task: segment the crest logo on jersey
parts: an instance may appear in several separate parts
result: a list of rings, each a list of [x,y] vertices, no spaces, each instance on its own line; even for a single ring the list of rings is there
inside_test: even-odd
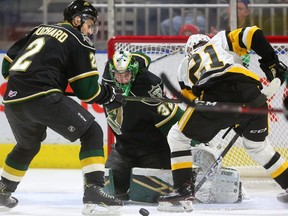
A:
[[[8,97],[11,98],[15,97],[17,95],[17,91],[14,91],[10,90],[8,94]]]
[[[122,128],[123,118],[123,107],[118,107],[120,108],[110,110],[106,109],[107,113],[107,121],[112,130],[118,135],[122,135],[121,126]]]
[[[152,90],[148,91],[148,92],[150,96],[151,97],[158,98],[162,98],[163,96],[163,92],[161,87],[158,83],[156,86],[153,86],[152,84],[151,89]]]

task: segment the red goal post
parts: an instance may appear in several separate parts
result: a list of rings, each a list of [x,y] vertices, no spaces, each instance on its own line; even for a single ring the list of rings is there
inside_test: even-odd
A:
[[[167,74],[169,78],[176,88],[178,85],[176,76],[178,67],[184,56],[183,47],[184,47],[189,36],[115,36],[108,41],[108,57],[111,58],[116,50],[126,50],[131,52],[140,51],[146,53],[151,59],[153,63],[150,65],[149,70],[158,75],[163,72]],[[237,167],[240,171],[242,175],[251,176],[261,176],[266,175],[264,169],[260,167],[248,156],[241,143],[241,138],[240,138],[225,157],[223,163],[226,166],[230,166]],[[282,155],[288,159],[288,123],[282,114],[269,113],[270,123],[270,132],[269,139],[272,144]],[[268,36],[267,39],[272,44],[279,59],[288,65],[288,36]],[[263,85],[266,86],[268,82],[260,68],[258,61],[259,57],[256,53],[252,52],[248,55],[249,65],[249,69],[260,75]],[[282,108],[282,102],[284,97],[288,92],[286,86],[283,85],[276,95],[269,101],[269,106],[276,108]],[[229,142],[233,135],[233,131],[229,133],[224,141],[221,137],[225,131],[221,131],[210,143],[221,143],[223,146]],[[109,127],[108,130],[107,141],[109,153],[111,149],[111,146],[114,142],[114,137]]]

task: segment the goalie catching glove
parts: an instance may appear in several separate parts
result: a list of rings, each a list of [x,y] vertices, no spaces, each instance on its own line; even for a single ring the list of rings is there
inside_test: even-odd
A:
[[[275,60],[268,61],[264,61],[263,58],[259,60],[260,66],[260,67],[263,71],[270,82],[275,78],[279,78],[281,80],[281,84],[283,84],[285,80],[286,73],[288,72],[287,66],[281,61],[279,61],[277,56],[275,54],[274,59]]]

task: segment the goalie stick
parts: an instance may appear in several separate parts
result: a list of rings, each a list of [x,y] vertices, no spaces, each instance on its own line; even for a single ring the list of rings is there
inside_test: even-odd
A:
[[[237,133],[234,136],[222,152],[220,156],[215,160],[209,169],[198,183],[195,187],[195,194],[203,185],[210,177],[211,176],[215,173],[215,169],[216,171],[219,165],[220,165],[223,158],[227,153],[233,145],[237,140],[239,136]],[[225,132],[222,136],[222,140],[226,139],[225,138],[234,127],[235,126],[230,126]],[[202,200],[201,200],[195,196],[195,200],[199,203],[203,203]],[[237,137],[235,136],[238,135]]]
[[[143,101],[142,102],[152,103],[159,102],[178,103],[182,103],[182,101],[178,99],[170,98],[159,98],[139,96],[123,96],[123,99],[126,101],[139,102]],[[65,92],[65,95],[70,96],[76,96],[76,94],[72,92]]]
[[[183,47],[180,48],[170,53],[168,53],[162,56],[157,58],[150,62],[152,63],[156,62],[169,56],[175,55],[177,53],[183,50]]]

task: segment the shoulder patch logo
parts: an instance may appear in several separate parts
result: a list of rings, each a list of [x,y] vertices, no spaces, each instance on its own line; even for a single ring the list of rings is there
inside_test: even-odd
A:
[[[8,93],[8,97],[11,98],[15,97],[17,95],[17,91],[12,91],[11,89]]]
[[[152,89],[148,91],[148,92],[150,96],[151,97],[162,98],[163,96],[163,91],[160,85],[158,84],[155,86],[152,85],[151,88]]]

